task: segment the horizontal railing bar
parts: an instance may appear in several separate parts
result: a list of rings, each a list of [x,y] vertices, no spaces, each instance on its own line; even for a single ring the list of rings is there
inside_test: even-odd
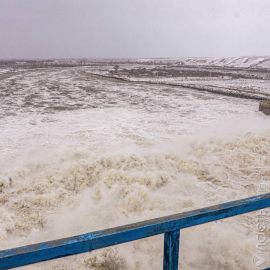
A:
[[[136,223],[89,233],[72,237],[50,241],[32,245],[0,251],[0,269],[8,269],[21,266],[44,261],[86,252],[110,246],[128,242],[156,235],[185,228],[218,220],[238,215],[265,208],[270,207],[270,193],[266,194],[244,199],[186,212]]]

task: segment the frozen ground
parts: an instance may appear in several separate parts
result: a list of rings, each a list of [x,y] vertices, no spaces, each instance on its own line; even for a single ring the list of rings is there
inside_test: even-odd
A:
[[[90,75],[91,72],[106,71],[104,66],[83,67],[11,70],[5,73],[0,83],[0,249],[55,239],[189,210],[259,194],[258,189],[263,177],[260,167],[263,159],[268,167],[270,163],[270,131],[269,118],[258,111],[257,100],[242,99],[193,90],[188,88],[125,82]],[[180,270],[200,269],[202,264],[206,270],[255,269],[252,264],[252,252],[257,253],[257,214],[254,213],[181,231]],[[103,250],[24,268],[29,269],[69,269],[119,270],[162,269],[163,239],[159,236]],[[267,248],[269,248],[270,230],[266,229]],[[106,68],[109,75],[114,64],[108,64]],[[266,187],[270,190],[270,182],[266,176]],[[270,177],[270,170],[266,166],[266,175]],[[261,87],[259,82],[254,81],[254,86]],[[225,80],[235,86],[234,81]]]
[[[168,59],[142,59],[134,61],[124,61],[117,63],[108,63],[99,67],[91,66],[85,67],[85,72],[113,77],[135,82],[147,82],[166,85],[167,84],[178,86],[184,86],[203,91],[207,90],[214,93],[237,96],[248,98],[263,99],[270,99],[270,58],[264,57],[238,57],[236,58],[190,58]]]

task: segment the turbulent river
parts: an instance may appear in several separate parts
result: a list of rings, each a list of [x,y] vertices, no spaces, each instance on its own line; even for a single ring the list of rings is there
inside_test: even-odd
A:
[[[260,194],[259,187],[263,177],[260,167],[264,159],[267,175],[270,180],[270,131],[269,118],[258,111],[258,102],[177,87],[121,82],[111,79],[94,77],[83,72],[81,68],[19,71],[13,74],[5,74],[0,81],[0,249],[8,248],[61,238],[190,210]],[[180,261],[180,270],[212,270],[253,269],[252,259],[258,245],[257,212],[205,225],[181,230]],[[162,269],[163,253],[163,235],[93,252],[25,267],[21,269],[50,269],[139,270]],[[269,249],[270,232],[267,228],[266,233]],[[270,191],[270,181],[266,180],[266,190]]]

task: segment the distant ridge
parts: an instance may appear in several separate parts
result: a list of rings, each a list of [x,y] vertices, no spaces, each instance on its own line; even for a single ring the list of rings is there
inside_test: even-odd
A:
[[[172,58],[154,59],[156,58],[148,59],[141,59],[135,60],[138,62],[158,62],[162,61],[183,64],[189,66],[209,66],[226,67],[243,68],[270,69],[270,56],[268,57],[247,57],[243,56],[245,57],[239,57],[217,58],[198,57],[178,58]]]

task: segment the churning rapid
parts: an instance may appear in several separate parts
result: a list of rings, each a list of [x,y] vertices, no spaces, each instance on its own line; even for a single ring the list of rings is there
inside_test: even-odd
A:
[[[269,118],[259,112],[257,101],[223,96],[184,88],[121,82],[110,79],[94,77],[83,72],[81,68],[51,69],[44,70],[19,71],[15,74],[2,76],[0,86],[0,250],[8,248],[61,238],[190,210],[260,194],[258,190],[263,177],[260,170],[262,159],[266,160],[266,167],[270,162],[270,131]],[[181,230],[180,255],[180,270],[210,270],[253,269],[252,258],[257,249],[257,213],[252,213],[187,229]],[[162,269],[163,251],[163,236],[157,236],[93,252],[25,267],[21,269],[50,269],[139,270]],[[266,234],[269,244],[270,232],[268,228]],[[270,170],[266,168],[266,175],[270,178]],[[270,181],[266,180],[266,184],[269,192]]]

